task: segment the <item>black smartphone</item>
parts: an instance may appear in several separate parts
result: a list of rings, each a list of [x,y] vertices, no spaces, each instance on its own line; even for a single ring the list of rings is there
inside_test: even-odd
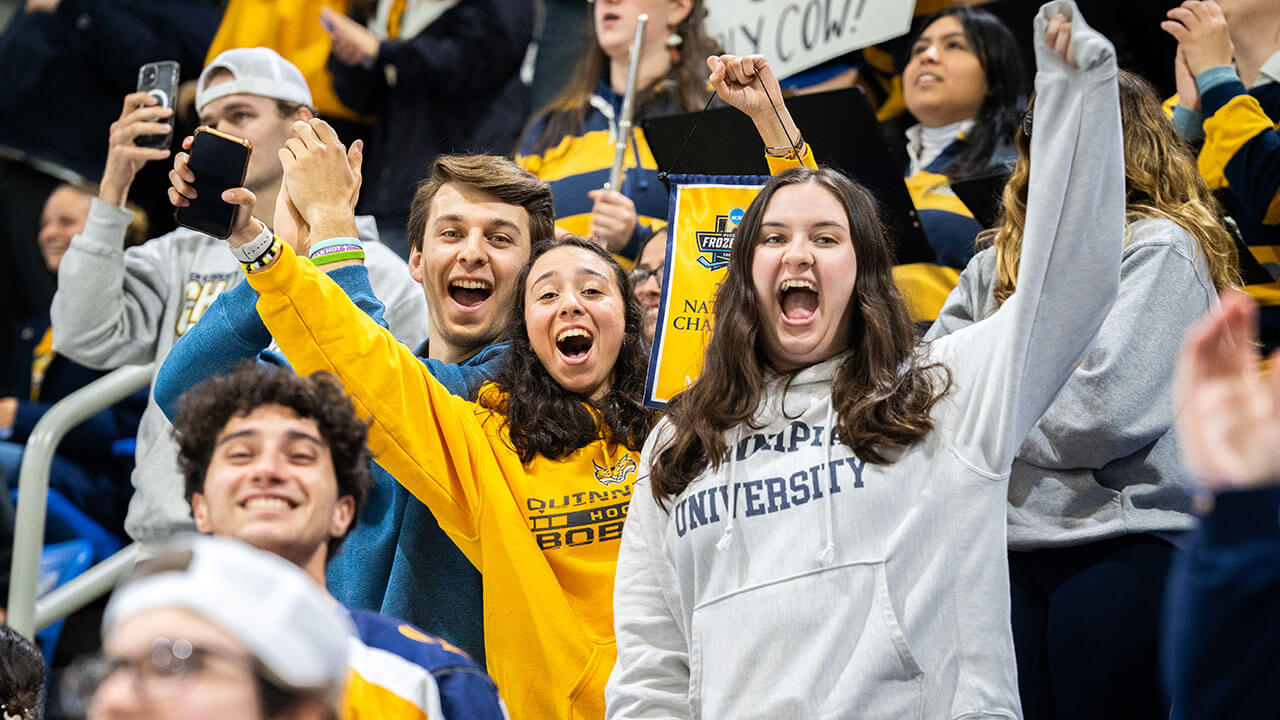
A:
[[[145,92],[158,100],[160,107],[174,108],[179,76],[179,64],[175,61],[160,61],[144,64],[139,70],[137,88],[138,92]],[[161,121],[169,125],[169,132],[162,135],[144,135],[136,137],[134,141],[136,145],[163,149],[169,148],[172,142],[173,124],[173,115]]]
[[[220,239],[226,239],[231,233],[237,207],[222,200],[221,195],[225,190],[243,186],[252,149],[250,141],[224,133],[212,128],[202,126],[196,129],[190,151],[189,167],[195,177],[194,187],[198,197],[189,201],[189,206],[175,208],[175,219],[178,224]]]

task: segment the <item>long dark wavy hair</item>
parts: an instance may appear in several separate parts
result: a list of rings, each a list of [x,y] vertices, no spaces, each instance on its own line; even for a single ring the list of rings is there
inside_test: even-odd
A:
[[[941,363],[928,363],[906,305],[890,273],[895,259],[871,193],[833,168],[794,168],[771,178],[748,208],[735,232],[728,271],[715,296],[712,335],[698,380],[668,403],[666,413],[675,430],[671,439],[651,462],[652,493],[661,506],[668,496],[678,495],[708,465],[717,470],[727,448],[724,433],[735,426],[751,422],[766,389],[765,358],[760,339],[760,312],[751,270],[765,212],[778,188],[805,183],[827,190],[840,201],[848,218],[857,261],[857,279],[852,295],[850,352],[839,367],[831,391],[841,441],[862,459],[873,464],[892,464],[895,453],[921,441],[934,427],[929,411],[950,388],[950,371]]]
[[[936,21],[945,17],[955,17],[959,22],[985,73],[988,90],[988,94],[965,138],[964,146],[947,172],[948,179],[954,180],[991,173],[992,155],[1000,144],[1009,142],[1018,126],[1029,90],[1028,74],[1014,36],[999,18],[986,10],[970,7],[951,7],[927,17],[919,25],[908,46],[913,47],[923,32]]]
[[[603,436],[632,450],[639,450],[655,420],[655,413],[642,405],[648,354],[641,330],[643,315],[639,301],[632,292],[628,276],[612,255],[595,243],[573,236],[568,236],[555,243],[545,243],[534,248],[517,281],[512,314],[503,338],[512,343],[494,381],[502,393],[480,396],[480,404],[504,416],[509,436],[522,462],[527,464],[539,455],[552,459],[563,458]],[[533,349],[525,323],[526,289],[530,271],[538,258],[550,250],[567,246],[585,250],[605,260],[611,268],[625,307],[624,337],[612,373],[610,389],[598,403],[567,390],[548,373]]]
[[[708,56],[722,54],[722,47],[706,32],[704,21],[707,13],[703,0],[693,0],[690,12],[673,30],[683,38],[678,62],[673,63],[669,71],[646,87],[638,87],[635,99],[635,116],[637,123],[642,118],[699,110],[708,101],[711,91],[707,83],[708,71],[704,62]],[[534,152],[543,152],[568,135],[579,133],[583,127],[592,96],[597,86],[608,72],[610,60],[599,44],[592,17],[587,24],[588,37],[583,44],[585,54],[575,65],[576,69],[563,90],[551,103],[533,113],[521,137],[525,136],[532,127],[545,118],[547,123],[536,140]]]

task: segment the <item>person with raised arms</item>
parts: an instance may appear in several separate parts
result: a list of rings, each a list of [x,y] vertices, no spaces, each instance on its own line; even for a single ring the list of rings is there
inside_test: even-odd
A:
[[[640,330],[642,315],[623,270],[606,250],[586,240],[571,238],[535,248],[520,276],[505,339],[512,343],[504,364],[474,402],[456,397],[406,348],[357,307],[324,273],[279,240],[269,242],[263,256],[245,265],[250,283],[259,294],[258,313],[297,373],[327,370],[339,376],[362,414],[371,417],[371,446],[383,467],[433,511],[445,531],[482,574],[486,620],[485,639],[487,665],[514,717],[602,717],[603,687],[614,660],[612,586],[618,545],[638,461],[637,452],[654,418],[641,404],[646,352]],[[360,179],[337,135],[321,120],[295,125],[298,140],[282,153],[289,204],[304,228],[298,247],[353,235],[352,200]],[[228,242],[235,248],[263,238],[250,216],[252,196],[230,192],[245,208]]]
[[[1194,157],[1163,114],[1155,90],[1142,78],[1122,70],[1118,77],[1125,155],[1127,232],[1123,240],[1122,280],[1117,301],[1085,359],[1020,447],[1011,472],[1008,509],[1012,617],[1023,709],[1029,717],[1163,719],[1170,715],[1158,683],[1158,620],[1174,538],[1192,526],[1191,501],[1173,430],[1172,376],[1178,346],[1186,329],[1217,303],[1218,292],[1239,283],[1235,244],[1221,220],[1221,209],[1196,169]],[[937,339],[987,317],[1016,292],[1035,126],[1029,120],[1018,134],[1019,161],[1006,189],[1003,224],[982,236],[992,244],[972,259],[925,339]]]
[[[1032,179],[1018,293],[990,318],[934,343],[921,343],[892,277],[892,253],[869,192],[832,169],[792,169],[768,181],[736,229],[729,270],[717,293],[713,334],[699,379],[669,403],[666,416],[647,439],[618,562],[614,607],[618,660],[606,691],[607,718],[854,717],[864,718],[1021,717],[1006,582],[1005,504],[1010,466],[1022,440],[1076,368],[1116,298],[1125,226],[1122,153],[1114,48],[1086,24],[1072,2],[1045,4],[1036,17],[1038,107],[1047,118],[1032,147]]]
[[[452,394],[471,399],[495,374],[507,346],[497,338],[509,315],[518,277],[532,246],[549,241],[554,230],[550,187],[504,157],[445,155],[434,160],[431,177],[418,188],[412,201],[409,228],[411,239],[410,270],[427,297],[429,338],[416,352],[426,367]],[[348,606],[376,610],[408,621],[446,638],[483,662],[484,654],[480,575],[442,531],[432,513],[375,463],[370,497],[342,553],[329,563],[327,573],[330,591]],[[287,364],[256,312],[257,292],[244,283],[224,292],[207,310],[203,319],[177,342],[156,377],[156,402],[172,419],[182,394],[212,374],[228,372],[239,360],[256,357],[268,364]],[[319,264],[355,303],[381,324],[385,308],[370,286],[365,265]],[[182,183],[193,176],[183,157],[176,164]],[[291,222],[281,217],[280,227],[291,228]]]

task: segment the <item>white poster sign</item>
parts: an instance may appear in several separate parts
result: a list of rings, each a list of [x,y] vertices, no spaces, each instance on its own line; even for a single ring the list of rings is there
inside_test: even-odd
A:
[[[851,51],[904,34],[910,29],[915,0],[706,0],[708,29],[728,53],[739,55],[763,54],[780,79]]]

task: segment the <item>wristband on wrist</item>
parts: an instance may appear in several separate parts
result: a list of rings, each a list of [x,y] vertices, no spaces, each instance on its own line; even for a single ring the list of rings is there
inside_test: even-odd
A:
[[[353,237],[335,237],[318,242],[309,247],[308,256],[312,258],[324,253],[330,248],[344,245],[353,246],[359,249],[363,249],[363,243],[359,238]]]
[[[260,229],[257,238],[239,247],[231,247],[230,249],[234,257],[242,263],[251,263],[264,254],[275,242],[276,238],[266,227],[262,222],[254,218]]]
[[[365,255],[362,242],[357,238],[341,237],[330,239],[317,243],[310,248],[308,255],[312,263],[317,266],[355,259],[363,260]]]
[[[278,257],[282,253],[283,243],[276,237],[272,235],[272,242],[265,252],[257,258],[251,261],[241,263],[247,273],[255,272],[264,268]]]
[[[318,267],[324,265],[349,260],[362,260],[366,257],[363,248],[355,247],[355,249],[349,250],[339,250],[310,258],[312,263]]]
[[[803,151],[805,147],[805,142],[802,136],[798,136],[794,146],[789,145],[783,146],[766,146],[765,151],[768,156],[779,158],[784,158],[799,161],[803,155]]]

